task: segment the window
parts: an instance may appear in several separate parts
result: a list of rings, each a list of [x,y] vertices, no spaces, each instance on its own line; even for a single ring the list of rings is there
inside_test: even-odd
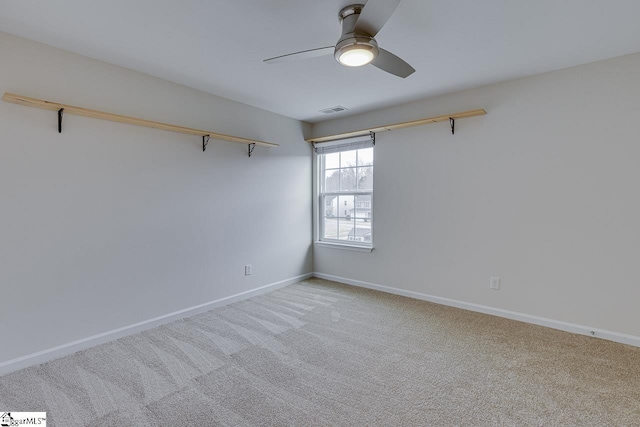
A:
[[[374,151],[372,138],[368,137],[355,143],[325,143],[317,145],[319,182],[319,238],[320,242],[336,243],[372,247],[372,229],[373,169]]]

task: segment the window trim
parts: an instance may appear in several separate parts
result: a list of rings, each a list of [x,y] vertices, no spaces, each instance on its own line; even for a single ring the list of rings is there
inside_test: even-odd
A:
[[[315,176],[316,180],[314,187],[316,205],[314,209],[314,216],[316,219],[316,227],[314,227],[314,244],[319,247],[350,250],[364,252],[372,252],[374,248],[374,239],[373,218],[371,222],[371,242],[362,242],[347,240],[331,239],[323,238],[325,222],[324,224],[325,196],[356,196],[361,195],[370,196],[371,210],[373,214],[374,198],[374,190],[360,191],[335,191],[323,193],[322,189],[324,177],[324,156],[314,151],[315,160],[314,163],[316,170]],[[374,151],[374,161],[372,166],[375,168],[375,148]]]
[[[317,240],[313,243],[318,247],[322,247],[334,249],[338,249],[370,253],[374,250],[374,246],[364,246],[351,244],[328,242],[330,241],[317,241]],[[343,240],[339,242],[344,242]]]

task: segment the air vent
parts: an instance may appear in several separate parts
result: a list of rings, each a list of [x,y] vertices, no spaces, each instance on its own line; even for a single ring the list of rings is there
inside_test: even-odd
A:
[[[325,114],[332,114],[340,112],[345,111],[348,109],[342,106],[336,106],[334,107],[333,107],[321,110],[319,111]]]

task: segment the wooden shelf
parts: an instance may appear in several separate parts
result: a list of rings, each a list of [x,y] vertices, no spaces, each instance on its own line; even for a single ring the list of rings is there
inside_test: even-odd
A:
[[[278,144],[228,135],[215,132],[190,128],[158,122],[88,109],[49,101],[26,97],[10,93],[5,93],[2,99],[7,102],[43,109],[58,111],[62,108],[65,114],[71,114],[111,121],[152,128],[200,136],[209,136],[214,139],[222,140],[245,144],[252,144],[269,147],[276,147],[280,145]]]
[[[319,137],[315,137],[306,139],[307,142],[319,143],[333,140],[365,135],[371,132],[377,133],[387,131],[422,125],[426,124],[439,122],[471,117],[485,115],[486,111],[483,109],[477,109],[456,113],[432,117],[411,121],[375,127],[349,132]]]

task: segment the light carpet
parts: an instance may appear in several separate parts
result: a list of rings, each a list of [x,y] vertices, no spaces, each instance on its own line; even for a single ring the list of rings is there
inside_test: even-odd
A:
[[[310,280],[102,345],[57,360],[0,377],[0,410],[23,411],[46,411],[50,426],[254,426],[640,426],[640,349],[629,346],[486,315],[316,279]]]

